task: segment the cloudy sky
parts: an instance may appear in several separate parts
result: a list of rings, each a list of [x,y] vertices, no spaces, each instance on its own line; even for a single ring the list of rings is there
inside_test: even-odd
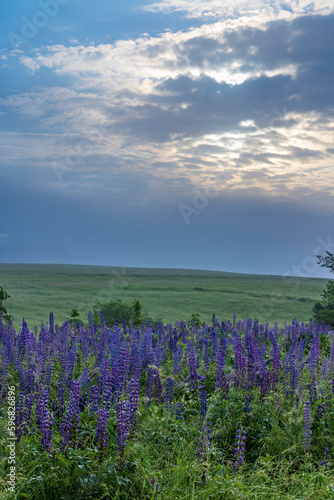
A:
[[[146,267],[170,267],[281,275],[330,276],[316,264],[315,253],[334,252],[334,63],[334,0],[293,0],[265,2],[261,0],[162,0],[155,2],[140,0],[111,1],[107,0],[14,0],[2,3],[0,21],[0,183],[1,189],[0,262],[67,263]]]

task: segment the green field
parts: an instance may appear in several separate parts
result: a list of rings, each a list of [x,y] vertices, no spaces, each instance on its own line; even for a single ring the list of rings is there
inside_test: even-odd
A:
[[[50,310],[54,313],[56,323],[60,324],[68,318],[71,310],[77,307],[81,319],[85,320],[88,312],[97,301],[104,301],[119,298],[130,303],[134,297],[139,297],[144,304],[144,308],[153,319],[173,323],[177,320],[188,320],[194,312],[199,314],[202,321],[210,322],[213,312],[219,320],[232,318],[234,313],[240,319],[250,316],[271,324],[277,321],[281,326],[285,321],[290,323],[295,316],[299,321],[309,321],[312,315],[312,307],[315,301],[319,299],[327,280],[315,278],[285,278],[278,276],[240,274],[223,272],[171,269],[125,268],[94,266],[60,265],[0,264],[0,285],[12,296],[6,303],[14,317],[14,327],[19,327],[23,316],[31,328],[40,325],[41,320],[47,323]]]

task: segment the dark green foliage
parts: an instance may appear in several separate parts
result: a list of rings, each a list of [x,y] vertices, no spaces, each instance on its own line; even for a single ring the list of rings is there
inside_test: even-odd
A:
[[[143,305],[138,298],[134,298],[133,300],[132,309],[133,311],[132,316],[132,320],[135,326],[140,326],[141,322],[145,320],[144,319],[142,312],[142,309]]]
[[[0,287],[0,314],[6,322],[8,322],[13,318],[11,314],[8,314],[7,309],[4,304],[4,300],[5,301],[10,298],[10,295],[2,288],[4,287]]]
[[[116,323],[120,323],[123,318],[127,324],[131,321],[133,314],[133,310],[132,306],[124,302],[120,299],[116,299],[105,303],[98,303],[94,306],[93,311],[93,318],[95,322],[100,322],[100,314],[101,310],[103,311],[105,323],[109,326],[113,325]]]
[[[202,326],[202,322],[200,320],[200,315],[197,313],[193,313],[191,317],[191,322],[198,327],[201,327]]]
[[[316,256],[318,259],[318,264],[322,265],[320,266],[322,267],[326,267],[331,271],[329,272],[334,272],[334,254],[330,253],[331,252],[326,251],[326,256],[316,255]]]
[[[78,318],[79,318],[79,314],[78,310],[74,308],[74,309],[71,310],[70,317],[75,320]]]
[[[314,317],[316,321],[320,323],[323,321],[329,325],[334,326],[334,281],[331,280],[327,283],[325,291],[321,295],[323,299],[323,302],[318,301],[314,304],[313,309]]]
[[[132,321],[135,326],[140,326],[143,321],[148,317],[148,314],[144,314],[142,310],[143,309],[143,305],[138,298],[134,298],[132,305],[124,302],[118,298],[108,302],[102,303],[98,303],[94,306],[93,311],[93,318],[96,323],[100,323],[100,314],[101,310],[103,311],[105,323],[109,326],[113,325],[116,323],[121,323],[123,318],[128,325]]]

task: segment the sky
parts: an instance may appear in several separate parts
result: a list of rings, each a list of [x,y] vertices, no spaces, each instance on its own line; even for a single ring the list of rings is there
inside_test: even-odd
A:
[[[332,0],[298,1],[222,0],[146,0],[95,0],[11,0],[0,5],[0,196],[2,209],[0,219],[0,263],[56,263],[219,270],[233,272],[308,277],[331,277],[327,269],[319,267],[315,255],[334,251],[334,58],[334,5]]]

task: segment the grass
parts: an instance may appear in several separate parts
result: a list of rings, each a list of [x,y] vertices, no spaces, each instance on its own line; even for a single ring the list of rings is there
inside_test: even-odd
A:
[[[309,321],[312,315],[312,307],[315,301],[319,299],[327,280],[314,278],[301,278],[261,275],[253,275],[208,271],[169,269],[124,268],[95,266],[55,265],[0,264],[0,283],[11,296],[7,303],[14,317],[14,325],[19,328],[23,316],[31,328],[39,325],[42,319],[45,323],[51,310],[54,314],[56,323],[60,324],[68,318],[71,310],[77,308],[82,319],[86,319],[88,312],[97,301],[103,302],[118,298],[130,303],[134,297],[139,297],[145,305],[145,310],[156,320],[160,320],[166,323],[191,317],[192,313],[198,313],[202,321],[210,322],[213,312],[221,319],[231,319],[234,312],[238,318],[254,317],[272,324],[277,321],[280,326],[296,317],[300,321]]]

